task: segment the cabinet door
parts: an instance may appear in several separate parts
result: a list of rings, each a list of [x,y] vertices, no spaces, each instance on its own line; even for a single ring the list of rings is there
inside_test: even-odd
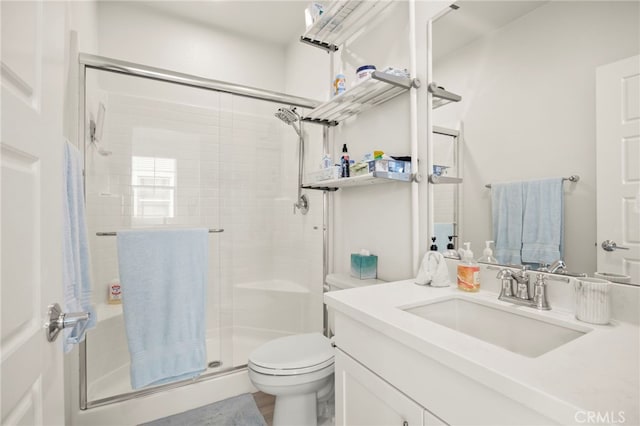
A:
[[[337,349],[335,359],[336,399],[336,426],[423,426],[424,408],[419,405],[349,356]]]

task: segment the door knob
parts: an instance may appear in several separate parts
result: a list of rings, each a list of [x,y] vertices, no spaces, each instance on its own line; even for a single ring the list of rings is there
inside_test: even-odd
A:
[[[626,247],[617,246],[616,242],[611,240],[606,240],[602,242],[601,247],[606,251],[611,252],[617,249],[630,250],[628,249],[630,248]]]
[[[63,313],[58,303],[55,303],[48,306],[48,322],[44,325],[47,341],[51,342],[55,341],[60,331],[66,328],[72,327],[82,321],[87,321],[90,317],[90,312]]]

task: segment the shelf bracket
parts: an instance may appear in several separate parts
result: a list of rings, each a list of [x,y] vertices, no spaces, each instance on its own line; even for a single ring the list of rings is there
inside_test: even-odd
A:
[[[333,192],[337,191],[340,188],[324,187],[319,187],[309,186],[303,185],[302,188],[304,189],[317,190]]]
[[[433,184],[458,184],[463,182],[463,178],[442,176],[432,174],[430,175],[429,176],[429,182]]]
[[[307,37],[301,36],[300,39],[301,42],[321,49],[326,51],[327,53],[339,51],[339,47],[333,44],[324,42]]]
[[[448,91],[443,88],[438,86],[437,83],[430,83],[428,86],[428,91],[438,98],[453,102],[459,102],[462,98],[461,96],[454,93]]]
[[[338,121],[332,120],[321,119],[305,117],[301,117],[301,121],[317,124],[318,124],[330,127],[334,127],[338,125],[339,123]]]
[[[417,82],[418,86],[414,86],[417,79],[409,79],[405,77],[398,76],[383,72],[379,71],[374,71],[371,76],[373,79],[383,81],[391,85],[399,87],[406,89],[410,89],[412,87],[419,87],[420,84],[419,79]]]

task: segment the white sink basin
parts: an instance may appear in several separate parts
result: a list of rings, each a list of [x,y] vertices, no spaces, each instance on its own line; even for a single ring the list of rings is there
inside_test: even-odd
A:
[[[580,337],[591,330],[567,323],[560,324],[531,316],[497,305],[493,306],[459,297],[452,297],[447,299],[418,306],[401,309],[414,315],[503,348],[515,353],[530,357],[537,357],[549,351]]]

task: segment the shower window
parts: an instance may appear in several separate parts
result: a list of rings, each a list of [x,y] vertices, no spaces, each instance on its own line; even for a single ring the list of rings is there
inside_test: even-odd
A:
[[[176,160],[168,158],[138,157],[133,156],[131,161],[132,167],[131,173],[132,177],[133,213],[134,222],[141,223],[147,223],[154,220],[174,217],[175,190],[176,184]]]

